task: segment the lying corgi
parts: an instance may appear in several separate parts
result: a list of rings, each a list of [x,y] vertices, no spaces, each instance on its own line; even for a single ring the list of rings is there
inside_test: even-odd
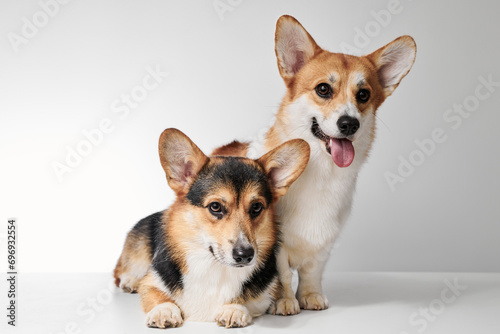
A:
[[[139,292],[143,310],[147,313],[146,320],[148,326],[162,328],[180,326],[186,319],[198,321],[216,321],[219,325],[229,327],[242,327],[251,323],[253,318],[266,312],[280,294],[281,286],[278,278],[276,259],[278,248],[279,231],[275,216],[275,204],[306,167],[310,153],[308,143],[299,139],[288,141],[256,160],[234,157],[208,157],[185,135],[177,129],[167,129],[162,134],[159,141],[160,160],[170,186],[175,192],[177,197],[173,205],[165,211],[156,213],[140,220],[128,234],[123,251],[114,270],[115,283],[126,292]]]
[[[301,138],[309,143],[311,151],[310,161],[304,172],[277,205],[277,212],[280,219],[283,244],[278,255],[278,270],[284,289],[272,312],[283,315],[296,314],[302,309],[322,310],[329,306],[321,287],[322,274],[332,245],[349,215],[358,173],[370,151],[375,135],[375,119],[377,109],[393,92],[412,67],[416,54],[416,45],[411,36],[402,36],[372,53],[361,57],[329,52],[319,47],[311,36],[295,18],[286,15],[279,18],[276,29],[275,48],[279,71],[288,90],[277,113],[275,122],[262,139],[249,143],[234,142],[215,151],[223,154],[227,151],[232,155],[255,157],[293,138]],[[295,295],[291,285],[292,269],[298,269],[299,285]]]

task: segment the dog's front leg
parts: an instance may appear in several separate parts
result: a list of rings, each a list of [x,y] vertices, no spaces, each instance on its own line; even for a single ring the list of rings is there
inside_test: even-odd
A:
[[[223,305],[218,312],[215,320],[219,326],[227,327],[225,328],[243,327],[247,326],[252,323],[252,317],[248,309],[244,305],[233,303]]]
[[[293,273],[290,267],[288,256],[288,252],[282,247],[279,251],[277,258],[277,264],[279,276],[281,282],[283,286],[282,294],[280,298],[275,302],[274,306],[270,309],[269,313],[280,315],[294,315],[299,313],[300,309],[298,301],[295,297],[292,286],[292,279]]]
[[[170,297],[156,287],[150,274],[147,274],[140,284],[139,291],[141,298],[141,304],[143,309],[146,314],[146,323],[148,327],[163,328],[180,326],[183,322],[183,317],[180,309]]]
[[[300,308],[310,310],[322,310],[328,308],[328,301],[326,297],[322,292],[322,276],[326,262],[328,258],[328,252],[324,252],[324,254],[318,254],[318,256],[305,259],[298,268],[299,278],[299,285],[297,291],[297,298],[299,302]]]

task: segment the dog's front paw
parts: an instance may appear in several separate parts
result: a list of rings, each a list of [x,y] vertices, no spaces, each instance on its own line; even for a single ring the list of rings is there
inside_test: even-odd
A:
[[[316,293],[311,293],[299,297],[299,300],[300,308],[308,310],[323,310],[328,308],[328,301],[326,297],[326,296]]]
[[[282,298],[277,300],[275,304],[271,306],[270,313],[277,315],[285,315],[283,316],[291,315],[295,315],[299,313],[300,313],[300,308],[297,299],[293,298]]]
[[[138,289],[140,280],[139,278],[126,274],[124,274],[120,276],[120,281],[119,286],[124,292],[131,293],[136,293]]]
[[[146,323],[148,327],[162,328],[173,327],[177,327],[183,324],[183,320],[181,311],[178,306],[171,302],[167,302],[158,305],[149,312],[146,317]]]
[[[252,317],[246,307],[242,305],[236,304],[227,304],[222,306],[217,315],[215,319],[219,326],[222,326],[227,328],[240,327],[244,327],[249,325],[252,321]]]

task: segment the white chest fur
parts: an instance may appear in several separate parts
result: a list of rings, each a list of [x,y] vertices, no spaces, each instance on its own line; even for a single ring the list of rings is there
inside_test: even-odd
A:
[[[313,116],[319,117],[310,107],[306,100],[301,98],[286,110],[287,120],[287,128],[282,124],[274,125],[279,132],[282,142],[299,137],[305,140],[309,143],[311,150],[310,160],[306,169],[290,188],[285,196],[279,200],[277,207],[281,224],[283,247],[289,255],[290,265],[297,268],[306,258],[317,257],[321,253],[328,252],[333,242],[338,236],[344,223],[350,214],[354,192],[359,171],[365,160],[372,143],[371,130],[374,126],[374,119],[373,115],[366,117],[362,128],[359,132],[360,135],[353,144],[356,152],[354,160],[348,168],[340,168],[336,166],[331,157],[327,154],[323,143],[313,136],[310,130],[310,123]],[[265,153],[265,144],[263,140],[252,142],[249,151],[249,158],[255,158]]]
[[[176,301],[177,304],[184,313],[185,319],[197,321],[214,321],[216,315],[222,305],[230,302],[241,294],[242,286],[245,281],[250,277],[253,267],[236,268],[221,264],[214,259],[210,253],[204,252],[197,252],[195,251],[187,257],[187,272],[183,278],[183,290],[182,294]]]
[[[312,160],[302,175],[292,186],[287,193],[278,203],[278,212],[282,226],[283,238],[287,248],[299,249],[303,247],[311,250],[324,247],[331,243],[338,235],[342,225],[350,213],[352,200],[358,171],[345,170],[332,166],[332,162],[320,156],[320,159]]]

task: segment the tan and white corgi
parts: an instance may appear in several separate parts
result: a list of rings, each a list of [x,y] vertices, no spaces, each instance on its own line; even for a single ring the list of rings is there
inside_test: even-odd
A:
[[[184,320],[207,321],[217,321],[219,325],[230,327],[243,327],[252,322],[252,318],[265,313],[281,293],[282,288],[277,274],[276,257],[279,246],[279,228],[275,216],[275,204],[306,167],[310,153],[309,144],[299,139],[288,141],[256,160],[236,157],[208,157],[185,135],[177,129],[167,129],[162,134],[159,141],[160,159],[170,187],[176,192],[176,200],[167,210],[153,214],[139,221],[128,234],[123,251],[114,270],[115,284],[128,292],[139,292],[143,310],[147,313],[146,320],[148,326],[162,328],[180,326]]]
[[[372,53],[361,57],[329,52],[319,47],[311,36],[295,18],[286,15],[279,18],[276,29],[275,48],[279,71],[288,89],[277,113],[275,122],[262,139],[249,143],[234,142],[215,151],[223,154],[227,154],[255,157],[293,138],[301,138],[309,143],[311,150],[310,161],[305,171],[278,203],[277,211],[281,224],[283,243],[278,256],[278,267],[284,291],[273,312],[279,314],[297,314],[301,308],[318,310],[328,308],[328,302],[321,285],[322,275],[332,245],[349,215],[359,170],[365,161],[375,137],[375,116],[378,108],[393,92],[412,67],[416,54],[416,45],[411,36],[402,36]],[[298,269],[299,285],[295,295],[291,285],[292,269]]]

